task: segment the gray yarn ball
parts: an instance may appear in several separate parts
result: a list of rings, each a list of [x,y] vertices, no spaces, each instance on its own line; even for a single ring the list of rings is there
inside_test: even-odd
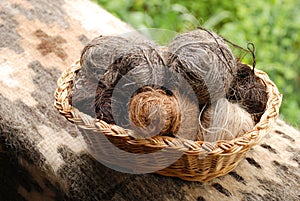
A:
[[[124,38],[112,36],[99,36],[94,39],[86,45],[82,52],[80,60],[81,68],[77,75],[72,92],[71,99],[72,105],[79,109],[80,111],[93,117],[100,116],[102,117],[100,119],[106,120],[110,123],[111,116],[109,110],[109,108],[104,111],[98,112],[98,110],[95,106],[95,99],[98,99],[99,95],[100,94],[106,97],[111,93],[101,81],[107,69],[119,56],[124,51],[124,47],[128,42],[128,40]],[[102,114],[100,115],[96,115],[97,112]],[[108,118],[104,117],[108,116]]]
[[[104,84],[110,88],[113,88],[113,93],[111,99],[106,101],[110,101],[112,106],[115,119],[114,120],[117,124],[125,127],[130,125],[128,113],[128,106],[130,99],[137,90],[145,86],[164,86],[165,80],[165,69],[164,59],[161,52],[159,47],[154,43],[150,41],[144,40],[139,40],[137,41],[132,41],[126,45],[126,51],[123,52],[107,70],[107,71],[101,80]]]
[[[168,67],[181,74],[188,82],[192,87],[196,94],[200,105],[208,103],[211,101],[215,101],[220,98],[224,97],[230,86],[230,84],[236,71],[235,59],[230,49],[226,44],[221,37],[214,33],[205,30],[199,29],[182,34],[176,37],[169,46]]]

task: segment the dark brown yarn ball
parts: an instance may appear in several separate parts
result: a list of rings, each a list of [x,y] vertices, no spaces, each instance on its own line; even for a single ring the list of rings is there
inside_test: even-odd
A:
[[[180,124],[181,118],[181,114],[178,101],[175,96],[168,94],[165,90],[148,86],[142,89],[142,92],[138,93],[131,98],[129,106],[129,115],[130,121],[134,126],[138,127],[139,135],[142,135],[142,137],[149,137],[157,135],[170,135],[174,134],[178,131]]]
[[[266,90],[266,85],[262,82],[260,78],[255,75],[253,70],[247,65],[237,61],[237,68],[238,66],[237,72],[231,84],[231,86],[227,94],[227,98],[234,103],[239,103],[239,105],[252,115],[252,116],[256,124],[259,121],[266,108],[268,98]]]
[[[211,101],[215,101],[220,98],[225,96],[226,92],[229,88],[234,75],[236,71],[235,59],[230,49],[223,40],[222,38],[215,33],[200,29],[185,33],[177,36],[169,46],[168,65],[169,67],[182,75],[192,87],[198,98],[199,104],[202,105]]]

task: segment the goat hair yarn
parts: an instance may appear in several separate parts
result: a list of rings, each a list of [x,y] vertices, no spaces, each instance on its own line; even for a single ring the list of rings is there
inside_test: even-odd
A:
[[[191,140],[197,140],[197,132],[198,134],[200,128],[199,127],[198,119],[200,112],[199,108],[198,101],[193,99],[188,94],[180,92],[180,90],[176,89],[178,90],[173,90],[173,93],[177,99],[179,104],[179,109],[181,116],[180,127],[178,131],[175,135],[177,137],[183,138]]]
[[[123,94],[118,94],[118,97],[128,99],[133,88],[139,85],[144,85],[148,83],[156,83],[160,84],[164,77],[160,72],[161,72],[159,67],[163,65],[164,61],[156,44],[150,41],[139,39],[130,39],[114,36],[100,36],[93,40],[83,49],[80,62],[82,67],[78,75],[79,79],[76,80],[75,86],[75,90],[72,101],[77,103],[80,108],[90,114],[96,114],[96,117],[109,123],[115,123],[112,112],[112,101],[113,92],[117,84],[124,75],[127,79],[123,79],[121,83],[122,90],[118,90]]]
[[[99,99],[96,99],[95,104],[97,112],[97,117],[103,116],[101,112],[105,102],[111,113],[114,113],[114,118],[110,121],[125,127],[129,125],[128,118],[122,118],[128,114],[128,104],[133,93],[141,87],[150,85],[163,86],[165,81],[164,68],[164,59],[159,47],[153,42],[142,39],[130,41],[125,46],[126,51],[123,51],[121,55],[110,65],[100,81],[108,91],[113,91],[113,93],[106,96],[105,100],[99,96]],[[99,85],[99,89],[103,87]],[[109,107],[107,104],[108,101]]]
[[[204,111],[202,109],[201,117],[199,122],[204,141],[213,142],[220,140],[231,140],[237,137],[241,136],[254,127],[254,122],[251,116],[247,111],[242,108],[237,104],[230,103],[226,98],[221,98],[214,104],[207,107]]]
[[[99,109],[95,109],[95,99],[99,98],[99,93],[101,90],[100,94],[104,94],[101,89],[105,88],[102,82],[100,81],[107,69],[119,55],[121,55],[124,50],[123,48],[128,42],[128,40],[124,38],[113,36],[99,36],[94,39],[86,45],[82,51],[80,62],[81,68],[77,75],[71,97],[71,101],[73,105],[77,107],[81,111],[94,117],[97,116],[97,117],[101,116],[105,117],[107,115],[101,114],[102,115],[97,115]],[[108,122],[112,122],[109,118],[105,118]],[[108,90],[104,90],[105,92]]]
[[[141,37],[131,38],[112,36],[101,36],[94,39],[83,49],[80,61],[81,67],[74,84],[74,89],[71,97],[72,101],[79,110],[106,122],[110,124],[116,124],[126,129],[132,129],[134,134],[138,138],[147,138],[158,135],[213,142],[220,140],[230,140],[240,136],[253,128],[254,124],[258,122],[266,107],[267,97],[266,87],[250,67],[236,60],[231,50],[222,37],[213,32],[202,29],[198,29],[176,36],[168,47],[162,47],[153,42]]]
[[[163,55],[158,46],[153,42],[145,40],[128,42],[125,47],[126,49],[120,57],[113,62],[111,66],[110,65],[102,80],[108,86],[115,86],[120,80],[124,76],[126,76],[126,84],[129,85],[135,84],[146,85],[152,84],[153,85],[162,85],[162,81],[164,80],[164,77],[160,71],[160,67],[164,66],[164,60]]]
[[[138,135],[142,135],[146,138],[160,134],[163,135],[171,135],[177,132],[179,128],[180,124],[181,117],[179,105],[178,101],[174,95],[166,92],[165,90],[159,88],[155,88],[148,86],[142,88],[139,93],[136,94],[131,98],[129,106],[129,116],[131,124],[139,129],[134,129],[139,132]]]
[[[147,86],[143,88],[131,98],[129,108],[129,116],[131,124],[139,128],[135,129],[138,133],[137,136],[146,138],[151,136],[160,135],[184,138],[186,139],[195,140],[199,129],[198,119],[199,113],[199,108],[196,102],[189,99],[189,97],[181,93],[177,90],[171,91],[161,88]]]
[[[268,99],[266,89],[266,85],[255,75],[253,70],[247,65],[239,62],[237,64],[238,67],[237,72],[232,82],[227,94],[227,98],[233,103],[237,103],[243,108],[251,114],[255,122],[257,123],[265,110]]]
[[[169,46],[168,66],[183,76],[193,88],[198,98],[199,104],[203,105],[211,101],[215,101],[225,96],[230,86],[230,84],[236,71],[235,59],[230,49],[221,37],[214,33],[205,30],[199,29],[179,35],[173,40]]]
[[[81,68],[80,72],[90,76],[93,75],[99,80],[101,79],[106,72],[109,66],[123,54],[128,49],[126,49],[129,42],[126,38],[115,36],[99,36],[94,39],[86,45],[82,51],[80,60]]]

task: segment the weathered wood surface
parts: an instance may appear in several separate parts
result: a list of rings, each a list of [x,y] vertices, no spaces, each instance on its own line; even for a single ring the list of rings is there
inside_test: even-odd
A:
[[[117,172],[106,167],[94,160],[86,151],[86,145],[78,129],[60,116],[53,106],[53,94],[56,87],[56,80],[64,69],[79,57],[80,53],[85,43],[99,34],[108,35],[124,33],[132,29],[131,28],[88,0],[9,0],[0,2],[0,105],[0,200],[6,201],[15,200],[147,200],[281,200],[300,200],[300,132],[280,120],[276,124],[271,134],[259,145],[254,147],[234,171],[227,175],[213,180],[207,183],[189,182],[174,178],[165,177],[153,174],[139,175],[133,175]]]

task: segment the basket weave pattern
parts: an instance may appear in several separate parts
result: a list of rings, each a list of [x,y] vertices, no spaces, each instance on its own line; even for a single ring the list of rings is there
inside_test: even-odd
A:
[[[247,151],[253,146],[261,141],[263,137],[267,135],[270,131],[274,122],[278,117],[282,96],[279,92],[276,86],[269,78],[267,74],[259,70],[255,70],[255,74],[266,84],[267,88],[268,99],[266,109],[260,120],[253,129],[242,136],[229,141],[222,140],[217,142],[212,148],[203,141],[194,141],[182,139],[176,139],[166,136],[157,136],[147,139],[135,139],[130,135],[130,131],[116,125],[109,124],[103,121],[92,117],[79,111],[77,108],[73,107],[69,101],[69,97],[72,93],[73,83],[81,67],[79,61],[77,61],[63,72],[57,83],[58,86],[54,94],[55,98],[54,105],[60,113],[69,121],[78,125],[81,130],[85,131],[95,138],[98,135],[104,135],[117,147],[126,151],[136,153],[147,153],[167,148],[180,151],[183,153],[180,159],[168,167],[158,171],[156,173],[167,176],[172,176],[191,181],[208,181],[216,177],[221,176],[229,172],[235,168],[239,161],[243,159]],[[109,158],[113,153],[102,152],[97,154],[102,154]],[[98,148],[100,151],[105,149]],[[126,162],[125,158],[122,162]],[[113,156],[116,157],[123,157],[121,156]]]

